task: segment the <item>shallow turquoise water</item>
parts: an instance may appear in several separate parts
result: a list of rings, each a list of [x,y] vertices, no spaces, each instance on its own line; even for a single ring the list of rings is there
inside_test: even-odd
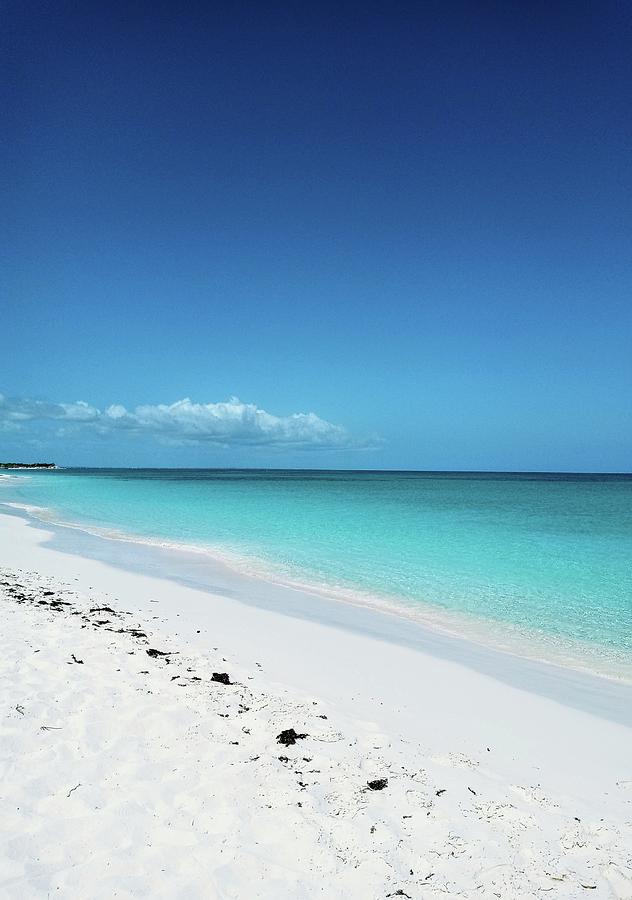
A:
[[[632,476],[540,475],[191,470],[63,470],[54,472],[16,473],[1,485],[0,500],[49,508],[58,519],[235,554],[286,578],[399,602],[410,607],[424,606],[549,635],[560,641],[578,641],[626,655],[632,654]]]

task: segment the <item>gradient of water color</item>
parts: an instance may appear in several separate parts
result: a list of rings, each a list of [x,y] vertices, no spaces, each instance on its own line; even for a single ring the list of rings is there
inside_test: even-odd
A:
[[[200,470],[77,470],[19,473],[3,482],[0,499],[45,508],[59,520],[174,543],[205,548],[275,577],[362,597],[385,600],[410,608],[429,608],[491,625],[506,626],[523,633],[548,636],[563,648],[565,642],[610,661],[614,674],[618,660],[632,662],[632,476],[453,473]]]

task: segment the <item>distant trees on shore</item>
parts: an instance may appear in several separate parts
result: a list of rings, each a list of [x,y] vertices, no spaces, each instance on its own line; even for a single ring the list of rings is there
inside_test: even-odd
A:
[[[10,468],[29,469],[37,468],[44,469],[52,469],[57,468],[55,463],[44,463],[40,462],[36,463],[6,462],[0,462],[0,469],[12,469]]]

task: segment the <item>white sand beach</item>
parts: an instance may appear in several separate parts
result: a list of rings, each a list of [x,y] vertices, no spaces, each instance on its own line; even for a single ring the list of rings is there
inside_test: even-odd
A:
[[[0,803],[0,898],[265,898],[271,900],[414,898],[632,898],[632,726],[596,712],[606,680],[592,679],[593,711],[583,710],[448,658],[342,628],[299,618],[51,548],[47,531],[16,515],[0,515],[1,680]]]

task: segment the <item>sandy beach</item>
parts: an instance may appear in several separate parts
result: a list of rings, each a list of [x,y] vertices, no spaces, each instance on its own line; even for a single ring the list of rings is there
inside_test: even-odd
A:
[[[271,610],[51,548],[49,532],[16,515],[0,515],[0,552],[2,740],[0,744],[0,897],[62,897],[313,898],[556,897],[632,898],[632,727],[598,702],[612,687],[603,678],[591,680],[592,709],[582,709],[486,673],[451,657]]]
[[[632,306],[630,298],[632,11],[631,3],[138,3],[4,3],[2,10],[4,195],[2,357],[0,368],[0,900],[632,900]]]

